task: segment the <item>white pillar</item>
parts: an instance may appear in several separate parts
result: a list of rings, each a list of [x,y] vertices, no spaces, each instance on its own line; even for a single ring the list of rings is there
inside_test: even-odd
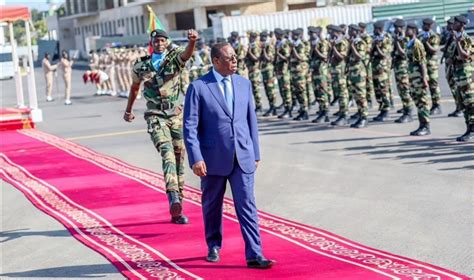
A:
[[[12,51],[12,56],[14,72],[14,76],[16,87],[17,103],[17,107],[20,108],[25,108],[24,100],[23,95],[23,90],[21,77],[19,69],[17,52],[16,51],[16,46],[13,29],[13,24],[12,22],[8,22],[9,31],[10,35],[10,39]]]
[[[24,21],[27,41],[28,61],[29,65],[28,82],[29,106],[31,109],[31,114],[33,122],[42,122],[42,113],[38,106],[36,86],[35,79],[34,65],[32,51],[31,40],[30,27],[28,21]]]
[[[193,10],[195,25],[195,29],[198,30],[204,29],[208,27],[207,20],[206,8],[204,7],[195,7]]]

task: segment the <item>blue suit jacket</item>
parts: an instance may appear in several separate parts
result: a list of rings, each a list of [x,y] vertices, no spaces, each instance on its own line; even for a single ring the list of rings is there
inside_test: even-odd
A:
[[[212,71],[191,83],[186,94],[184,109],[184,140],[187,151],[190,166],[199,161],[204,160],[208,175],[228,176],[234,168],[234,155],[244,173],[252,173],[256,170],[255,161],[260,159],[257,121],[254,107],[252,90],[250,81],[236,74],[232,75],[232,82],[234,97],[234,112],[233,117],[228,109],[215,77]]]

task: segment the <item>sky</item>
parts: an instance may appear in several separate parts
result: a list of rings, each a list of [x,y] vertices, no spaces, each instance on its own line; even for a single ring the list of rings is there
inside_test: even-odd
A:
[[[27,1],[23,0],[0,0],[0,4],[6,3],[4,4],[9,5],[22,5],[27,6],[31,9],[36,9],[40,11],[45,11],[49,9],[49,4],[46,2],[56,2],[58,5],[64,2],[64,0],[49,0],[51,1],[43,0],[31,0]]]

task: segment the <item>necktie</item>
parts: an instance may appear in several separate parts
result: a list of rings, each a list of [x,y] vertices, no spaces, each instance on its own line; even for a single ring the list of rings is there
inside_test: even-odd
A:
[[[222,80],[224,92],[224,97],[228,108],[231,114],[232,116],[233,114],[233,98],[229,83],[230,81],[228,77],[226,77],[222,79]]]

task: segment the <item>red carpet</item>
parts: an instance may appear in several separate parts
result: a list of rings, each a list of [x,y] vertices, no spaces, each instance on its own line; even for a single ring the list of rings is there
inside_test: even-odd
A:
[[[35,124],[32,120],[30,114],[31,110],[27,108],[23,109],[7,108],[0,108],[0,131],[10,130],[25,129],[34,128]]]
[[[191,222],[188,226],[169,224],[168,204],[164,191],[164,183],[161,175],[129,165],[121,161],[98,153],[63,139],[39,131],[27,130],[1,132],[0,175],[4,180],[19,189],[37,207],[63,224],[75,238],[102,254],[116,266],[122,274],[131,279],[151,279],[155,278],[180,279],[388,279],[470,279],[457,273],[428,264],[374,249],[356,243],[323,230],[290,221],[259,211],[261,231],[265,255],[279,262],[270,270],[252,270],[245,267],[243,243],[231,200],[227,200],[224,208],[224,247],[221,254],[221,263],[211,264],[205,261],[206,250],[200,202],[200,192],[187,186],[185,197],[185,211]]]

